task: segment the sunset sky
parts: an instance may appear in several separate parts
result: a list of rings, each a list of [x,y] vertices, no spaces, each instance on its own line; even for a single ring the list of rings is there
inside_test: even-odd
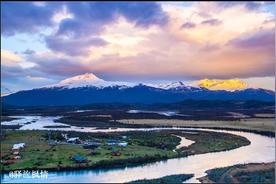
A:
[[[105,80],[150,82],[169,81],[183,81],[188,83],[205,78],[214,79],[240,79],[255,87],[260,87],[274,90],[274,78],[275,74],[274,57],[275,38],[274,34],[275,24],[274,2],[138,2],[107,3],[97,2],[1,2],[1,72],[2,78],[1,91],[14,91],[34,88],[56,83],[66,78],[85,73],[92,73]]]

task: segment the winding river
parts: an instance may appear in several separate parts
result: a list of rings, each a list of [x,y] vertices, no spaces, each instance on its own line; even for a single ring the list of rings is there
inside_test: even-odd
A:
[[[27,183],[57,183],[61,182],[66,183],[72,183],[91,182],[95,183],[108,182],[118,183],[127,182],[140,179],[150,179],[162,177],[168,175],[189,173],[193,173],[195,176],[187,181],[187,183],[194,182],[200,182],[196,179],[206,175],[205,171],[213,168],[229,166],[237,164],[269,162],[275,161],[275,138],[264,136],[258,134],[238,131],[214,130],[210,129],[190,128],[163,128],[164,129],[195,130],[199,130],[230,133],[246,137],[252,144],[232,150],[213,153],[208,153],[190,156],[183,158],[170,159],[163,161],[131,167],[118,168],[114,169],[100,169],[76,171],[53,172],[49,172],[47,179],[29,178],[10,178],[7,174],[3,175],[2,182]],[[130,131],[135,130],[146,131],[158,129],[161,130],[162,128],[138,129],[120,129],[98,130],[91,128],[87,129],[79,129],[79,130],[88,132],[123,131]],[[29,126],[32,124],[28,124],[30,129],[39,129],[39,127]],[[34,123],[38,123],[42,118],[36,117],[38,120]],[[21,129],[28,129],[24,125]],[[64,130],[69,130],[72,128],[68,128]]]

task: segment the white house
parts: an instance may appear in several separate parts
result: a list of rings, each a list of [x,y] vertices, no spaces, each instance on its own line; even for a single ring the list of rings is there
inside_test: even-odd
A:
[[[69,143],[79,143],[80,141],[79,137],[72,137],[74,138],[70,138],[66,141]]]
[[[12,149],[14,150],[18,150],[25,147],[25,143],[17,143],[19,144],[14,144]]]
[[[118,146],[126,147],[128,144],[127,142],[120,142],[119,141]]]
[[[112,145],[116,145],[120,146],[125,147],[129,144],[128,143],[124,141],[114,140],[108,140],[107,145],[112,146]]]
[[[60,134],[63,135],[61,136],[67,140],[68,138],[68,134],[64,133]]]

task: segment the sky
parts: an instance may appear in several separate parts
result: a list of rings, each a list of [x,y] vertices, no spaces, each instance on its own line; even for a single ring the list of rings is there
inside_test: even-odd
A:
[[[275,43],[274,2],[212,2],[207,2],[1,2],[1,93],[29,89],[57,83],[66,78],[86,73],[93,73],[104,80],[117,81],[149,82],[172,81],[183,81],[189,83],[202,79],[239,79],[246,82],[251,86],[274,90],[275,80],[275,68],[274,61]]]

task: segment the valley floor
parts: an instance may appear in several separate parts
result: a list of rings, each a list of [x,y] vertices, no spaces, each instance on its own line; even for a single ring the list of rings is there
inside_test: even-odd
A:
[[[244,129],[262,131],[270,132],[274,133],[275,129],[275,119],[273,118],[251,118],[249,119],[242,119],[238,121],[213,121],[205,120],[207,121],[202,120],[198,121],[190,120],[166,119],[129,119],[119,120],[120,123],[135,125],[142,125],[161,126],[170,126],[191,127],[196,127],[217,128],[227,128],[240,129]]]
[[[125,132],[101,133],[66,132],[68,137],[78,137],[83,141],[96,141],[101,144],[94,148],[85,149],[83,143],[74,144],[70,144],[63,139],[61,131],[51,131],[51,140],[49,140],[49,131],[27,130],[9,130],[2,136],[1,143],[1,163],[3,171],[7,172],[12,170],[25,169],[69,170],[73,170],[90,168],[120,167],[140,164],[173,158],[205,153],[212,152],[216,152],[234,149],[243,146],[249,145],[250,141],[243,137],[236,135],[225,133],[198,131],[189,132],[172,130],[162,131],[142,132]],[[184,137],[189,140],[195,142],[187,147],[175,148],[182,142],[180,137]],[[11,149],[15,143],[25,143],[26,147],[16,153]],[[108,140],[115,140],[127,142],[127,146],[108,145]],[[88,160],[84,163],[78,163],[71,158],[77,155]],[[18,159],[14,159],[16,155],[21,157]]]

